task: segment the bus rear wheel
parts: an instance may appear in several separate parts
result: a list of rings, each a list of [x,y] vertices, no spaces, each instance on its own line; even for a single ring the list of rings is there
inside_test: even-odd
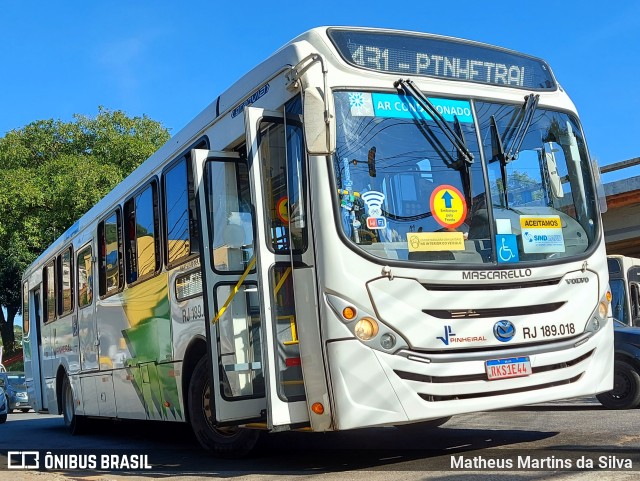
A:
[[[76,414],[72,388],[70,381],[67,375],[65,374],[62,385],[62,412],[65,426],[68,432],[73,435],[77,435],[82,433],[85,423],[85,418]]]
[[[196,365],[189,384],[188,407],[191,426],[197,439],[202,446],[217,456],[227,458],[238,458],[247,455],[253,448],[257,442],[261,431],[236,427],[219,427],[214,425],[214,409],[211,385],[207,360],[204,356]]]

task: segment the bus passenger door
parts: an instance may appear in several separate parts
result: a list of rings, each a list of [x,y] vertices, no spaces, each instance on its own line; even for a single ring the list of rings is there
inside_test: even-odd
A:
[[[31,292],[32,298],[29,304],[33,307],[33,311],[29,313],[32,320],[32,324],[31,328],[35,334],[35,339],[30,336],[31,370],[33,377],[34,400],[38,404],[34,407],[36,411],[43,411],[48,409],[47,399],[45,395],[46,391],[46,381],[44,369],[44,354],[42,312],[41,292],[41,286]]]
[[[255,211],[254,221],[256,228],[257,273],[263,338],[265,383],[267,402],[267,419],[269,428],[275,430],[307,425],[309,421],[298,336],[294,281],[294,272],[304,265],[302,253],[306,251],[306,232],[295,227],[300,218],[304,218],[304,197],[298,192],[299,178],[303,176],[301,164],[291,163],[292,158],[300,158],[303,149],[302,138],[302,126],[299,116],[289,115],[285,118],[283,113],[248,107],[245,111],[245,123],[252,198]],[[313,286],[307,285],[306,289],[312,292]]]
[[[210,349],[212,372],[211,398],[214,404],[215,420],[220,425],[227,425],[266,421],[265,376],[262,347],[263,327],[255,265],[253,214],[249,189],[249,175],[246,161],[235,153],[194,149],[191,156],[194,163],[194,178],[198,195],[199,219],[202,239],[201,264],[204,277],[204,294],[207,328],[207,338]]]
[[[93,241],[80,249],[77,255],[77,261],[76,266],[78,291],[77,296],[77,330],[79,346],[80,368],[83,372],[99,369],[99,359],[98,350],[99,348],[97,326],[97,317],[95,313],[94,290],[95,274],[95,263]]]

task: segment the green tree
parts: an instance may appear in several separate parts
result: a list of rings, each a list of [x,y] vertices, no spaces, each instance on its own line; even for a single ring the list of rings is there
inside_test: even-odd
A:
[[[21,275],[25,268],[58,237],[99,200],[169,139],[169,132],[162,124],[147,117],[128,117],[123,111],[113,111],[100,107],[95,118],[76,114],[70,122],[50,119],[33,122],[22,128],[8,132],[0,141],[0,304],[6,308],[7,316],[0,308],[0,331],[6,352],[14,346],[14,319],[21,311]]]

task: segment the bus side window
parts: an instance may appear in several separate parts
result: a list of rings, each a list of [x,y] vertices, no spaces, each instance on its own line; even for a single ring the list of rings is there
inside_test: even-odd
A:
[[[104,296],[112,294],[119,291],[123,286],[124,277],[122,266],[122,232],[120,220],[120,210],[116,210],[109,217],[98,224],[99,262],[99,292],[100,296]]]
[[[197,223],[196,217],[194,184],[188,157],[183,157],[163,174],[163,206],[165,218],[165,253],[167,267],[172,267],[184,261],[191,256],[199,253]]]
[[[65,251],[57,257],[57,263],[56,268],[57,274],[56,281],[57,287],[56,291],[57,297],[57,313],[60,318],[72,312],[74,307],[72,266],[73,247],[69,246]]]
[[[77,262],[78,295],[78,306],[81,308],[91,305],[93,298],[93,277],[92,254],[92,250],[91,246],[88,246],[78,253]]]
[[[47,323],[56,319],[56,293],[55,278],[56,280],[55,271],[55,261],[53,260],[45,266],[43,270],[44,298],[44,307],[43,311],[44,315],[44,322]]]
[[[306,186],[305,179],[306,175],[302,128],[297,122],[288,119],[286,129],[284,124],[268,121],[262,122],[260,126],[260,146],[262,154],[263,171],[269,175],[264,181],[264,199],[270,238],[271,250],[276,253],[288,253],[290,249],[296,254],[304,252],[308,245],[305,212]]]
[[[126,202],[124,207],[125,225],[125,259],[127,283],[133,283],[140,279],[148,278],[158,272],[160,265],[159,223],[157,184],[154,180],[141,192]]]

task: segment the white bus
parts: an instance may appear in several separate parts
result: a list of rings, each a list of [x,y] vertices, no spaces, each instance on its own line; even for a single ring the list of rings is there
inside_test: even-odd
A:
[[[322,26],[298,36],[240,79],[71,227],[30,266],[24,275],[25,363],[31,400],[37,411],[62,414],[70,431],[77,432],[87,417],[125,418],[189,422],[202,445],[221,455],[244,454],[254,445],[259,430],[305,429],[319,432],[377,426],[396,426],[443,419],[457,414],[598,393],[612,389],[613,330],[607,319],[607,265],[593,168],[575,107],[544,61],[505,49],[466,40],[402,31]]]
[[[618,255],[608,255],[608,261],[609,281],[612,294],[611,311],[613,318],[628,326],[640,327],[640,259]]]

